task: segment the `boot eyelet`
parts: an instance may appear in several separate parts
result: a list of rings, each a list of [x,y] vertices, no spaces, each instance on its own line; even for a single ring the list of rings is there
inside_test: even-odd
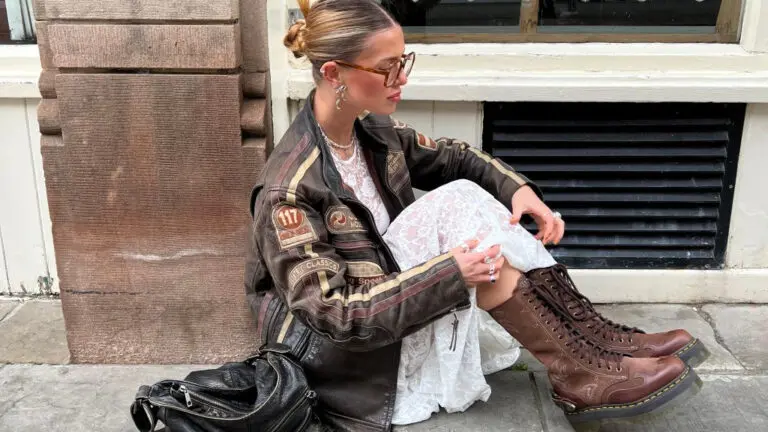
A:
[[[623,343],[625,341],[621,338],[620,337],[619,342]]]
[[[612,368],[609,366],[607,367],[608,371],[612,371]]]

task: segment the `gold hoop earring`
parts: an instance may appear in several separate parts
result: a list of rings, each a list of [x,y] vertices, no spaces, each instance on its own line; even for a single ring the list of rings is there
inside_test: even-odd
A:
[[[347,100],[345,90],[346,92],[347,86],[343,84],[334,90],[336,91],[336,109],[341,111],[342,107],[342,102]]]

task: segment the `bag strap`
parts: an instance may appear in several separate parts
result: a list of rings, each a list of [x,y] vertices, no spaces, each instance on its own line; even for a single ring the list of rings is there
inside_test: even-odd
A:
[[[152,387],[143,385],[139,387],[134,401],[131,406],[131,415],[135,425],[140,432],[153,432],[157,423],[157,408],[151,405],[148,400]]]

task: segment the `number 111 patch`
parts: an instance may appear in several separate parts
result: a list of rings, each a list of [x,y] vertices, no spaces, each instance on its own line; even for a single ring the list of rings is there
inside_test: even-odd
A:
[[[319,240],[317,234],[306,216],[304,210],[298,208],[290,205],[281,205],[274,209],[272,215],[272,220],[276,230],[276,236],[282,250]]]

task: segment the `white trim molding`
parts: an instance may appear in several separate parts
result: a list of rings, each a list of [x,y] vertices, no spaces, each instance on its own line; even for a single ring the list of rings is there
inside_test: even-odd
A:
[[[0,98],[41,98],[38,86],[38,82],[41,71],[41,66],[38,46],[32,44],[28,45],[0,45]]]
[[[403,89],[403,98],[413,100],[487,101],[634,101],[745,102],[759,103],[768,102],[768,53],[749,52],[739,45],[715,44],[612,44],[414,44],[406,48],[417,53],[416,65],[407,85]],[[304,98],[313,85],[309,61],[289,60],[287,98]]]
[[[745,0],[746,4],[744,8],[742,27],[741,45],[746,51],[760,53],[768,53],[768,3],[764,0]]]
[[[709,303],[713,302],[730,303],[768,303],[768,269],[725,269],[723,270],[571,270],[571,274],[578,288],[592,301],[598,303]]]

